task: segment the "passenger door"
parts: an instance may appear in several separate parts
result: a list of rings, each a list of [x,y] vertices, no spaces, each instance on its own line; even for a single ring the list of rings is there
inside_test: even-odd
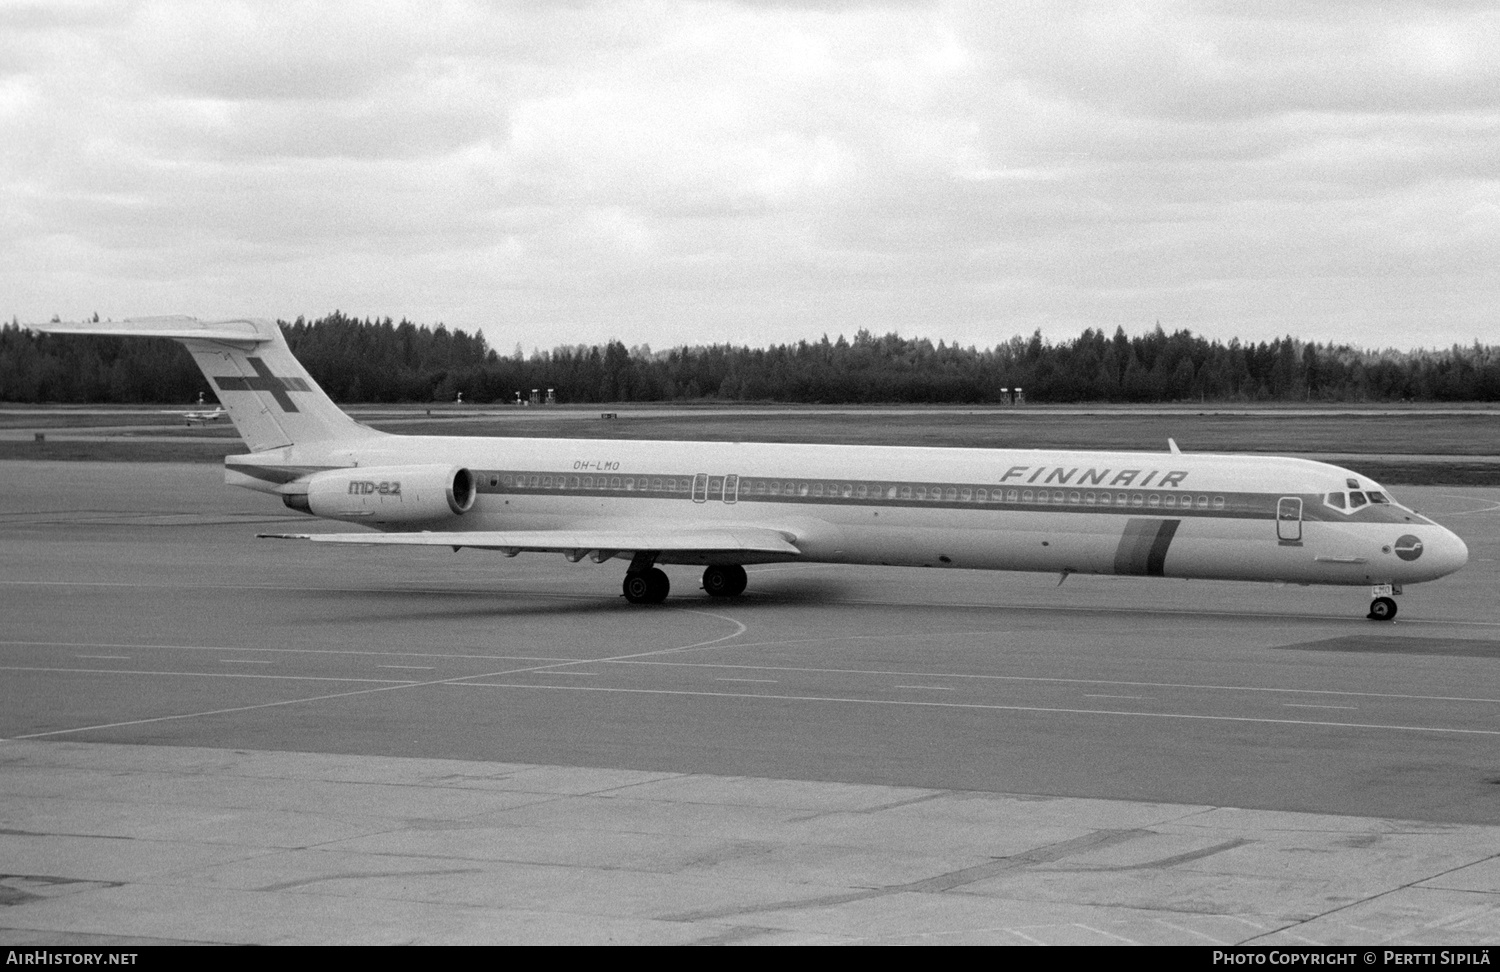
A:
[[[1300,544],[1302,537],[1302,499],[1298,497],[1280,497],[1277,509],[1277,535],[1280,542],[1287,545]]]

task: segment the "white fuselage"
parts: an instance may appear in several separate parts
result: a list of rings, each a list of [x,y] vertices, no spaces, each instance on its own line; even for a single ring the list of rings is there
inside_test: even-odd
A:
[[[470,510],[436,523],[380,527],[387,530],[500,531],[615,529],[627,524],[767,528],[794,535],[800,557],[763,553],[735,557],[662,554],[658,563],[759,562],[786,560],[1003,570],[1120,574],[1348,585],[1416,583],[1445,575],[1464,565],[1468,549],[1452,532],[1392,501],[1379,485],[1356,472],[1312,461],[1268,456],[600,440],[391,436],[327,444],[313,443],[227,460],[229,482],[280,494],[297,489],[295,478],[322,469],[355,476],[362,468],[452,464],[471,470],[479,491]],[[361,513],[332,518],[361,523]]]

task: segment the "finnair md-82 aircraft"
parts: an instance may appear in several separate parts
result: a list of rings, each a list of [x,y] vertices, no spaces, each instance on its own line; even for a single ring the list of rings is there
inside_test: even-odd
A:
[[[226,482],[279,496],[288,507],[319,517],[374,527],[372,532],[270,535],[325,543],[418,545],[495,550],[512,557],[523,551],[561,552],[570,562],[627,560],[623,594],[632,603],[661,603],[670,589],[660,564],[702,565],[704,590],[717,597],[742,593],[748,564],[812,562],[1217,579],[1372,587],[1371,619],[1391,620],[1402,585],[1440,578],[1464,566],[1469,552],[1460,537],[1395,501],[1386,489],[1358,473],[1313,461],[1262,456],[1148,453],[386,435],[358,424],[336,406],[294,358],[275,322],[246,319],[207,322],[171,316],[131,321],[35,324],[43,332],[167,337],[187,345],[251,453],[226,457]]]

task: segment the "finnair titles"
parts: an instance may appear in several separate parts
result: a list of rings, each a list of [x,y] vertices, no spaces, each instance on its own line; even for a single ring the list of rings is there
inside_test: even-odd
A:
[[[736,596],[747,587],[746,564],[809,562],[1175,577],[1368,587],[1370,619],[1391,620],[1404,585],[1433,580],[1462,568],[1469,552],[1460,537],[1396,501],[1383,486],[1351,470],[1301,459],[1260,456],[1114,452],[410,436],[381,433],[352,421],[294,359],[276,323],[257,319],[208,321],[172,316],[130,321],[32,324],[43,332],[173,338],[188,347],[250,451],[226,458],[226,482],[278,496],[292,510],[368,528],[355,532],[268,535],[321,543],[471,548],[504,553],[559,551],[571,562],[625,560],[623,595],[633,603],[660,603],[671,589],[662,564],[702,566],[702,587],[710,596]]]

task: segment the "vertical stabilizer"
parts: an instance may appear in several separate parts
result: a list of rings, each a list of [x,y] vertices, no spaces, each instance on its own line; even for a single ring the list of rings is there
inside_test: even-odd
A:
[[[248,448],[254,452],[310,443],[328,443],[380,435],[354,421],[335,405],[293,356],[276,322],[260,319],[201,321],[187,317],[161,317],[113,322],[74,322],[27,325],[35,330],[48,333],[172,338],[187,346]]]

